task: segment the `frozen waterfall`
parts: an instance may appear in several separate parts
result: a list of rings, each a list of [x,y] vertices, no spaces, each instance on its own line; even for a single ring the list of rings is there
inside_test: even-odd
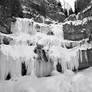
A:
[[[3,39],[5,37],[8,39],[12,38],[13,39],[9,40],[9,45],[5,45],[2,40],[2,42],[0,46],[0,79],[3,80],[5,79],[8,74],[10,74],[12,78],[18,77],[21,76],[21,70],[22,72],[21,64],[24,63],[25,63],[26,68],[27,72],[26,74],[29,75],[32,73],[37,76],[40,77],[51,75],[52,72],[55,68],[56,70],[56,64],[59,62],[61,66],[63,71],[65,71],[68,69],[72,70],[75,69],[73,68],[78,69],[79,65],[79,58],[81,58],[81,63],[82,61],[82,50],[84,50],[88,49],[92,47],[91,45],[87,43],[87,39],[80,41],[72,41],[64,40],[64,35],[63,30],[62,23],[54,24],[56,23],[50,24],[52,25],[43,24],[35,22],[31,19],[21,18],[16,18],[16,22],[12,23],[11,24],[11,28],[12,34],[7,35],[7,34],[0,33],[0,37]],[[76,45],[76,47],[72,47],[71,49],[67,49],[66,45],[67,46],[71,45],[72,42],[72,46]],[[87,62],[87,54],[85,51],[86,60]],[[48,34],[48,32],[53,32],[53,34]],[[35,50],[36,48],[36,52]],[[83,45],[80,45],[81,44]]]

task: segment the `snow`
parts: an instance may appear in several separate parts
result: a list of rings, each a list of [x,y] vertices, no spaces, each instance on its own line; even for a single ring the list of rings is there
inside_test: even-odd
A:
[[[16,45],[12,46],[8,45],[1,45],[0,47],[1,47],[0,51],[1,49],[1,52],[4,52],[2,53],[8,57],[9,56],[14,58],[12,59],[16,59],[15,60],[20,58],[24,58],[24,60],[31,60],[29,59],[35,56],[35,53],[33,51],[35,47],[34,46],[30,46],[29,48],[29,46],[21,45]],[[24,48],[25,48],[25,49],[24,50]]]
[[[29,76],[20,77],[15,80],[5,81],[0,81],[0,92],[61,92],[62,89],[62,92],[91,92],[92,90],[92,72],[91,74],[92,69],[91,67],[86,70],[82,71],[81,71],[77,73],[73,73],[72,71],[68,70],[66,70],[66,72],[62,74],[60,72],[60,74],[48,77],[36,78],[37,79],[33,78],[32,78]]]
[[[58,24],[52,24],[50,27],[50,28],[57,38],[61,39],[59,40],[64,40],[64,36],[62,23]]]
[[[83,21],[79,20],[75,20],[77,21],[66,21],[64,24],[63,22],[63,26],[65,24],[71,24],[77,26],[78,25],[82,25]]]
[[[89,6],[82,11],[84,13],[92,7],[91,5]]]
[[[62,25],[69,24],[76,26],[80,25],[87,24],[87,22],[92,20],[92,17],[87,17],[82,20],[69,21],[65,21]],[[75,16],[78,17],[80,15]],[[79,14],[80,14],[80,13],[79,12]]]
[[[47,46],[49,48],[53,46],[61,46],[61,40],[56,37],[52,36],[47,36],[45,37],[44,37],[38,41],[38,44],[40,44],[44,46]]]

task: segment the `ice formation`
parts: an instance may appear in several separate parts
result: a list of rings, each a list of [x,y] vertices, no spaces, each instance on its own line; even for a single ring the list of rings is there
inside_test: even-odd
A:
[[[12,78],[13,77],[21,76],[21,63],[24,62],[25,62],[25,63],[28,68],[28,72],[31,72],[32,71],[31,67],[32,69],[32,62],[34,62],[34,57],[35,59],[36,55],[33,51],[34,51],[34,46],[29,47],[24,45],[16,45],[18,46],[14,45],[14,46],[1,45],[0,48],[1,55],[0,56],[0,64],[1,62],[0,66],[1,65],[0,69],[1,71],[0,75],[1,79],[5,78],[8,74],[9,73],[10,73]]]
[[[54,62],[59,62],[61,64],[63,72],[64,71],[67,69],[71,69],[71,70],[75,69],[73,68],[78,69],[79,64],[79,60],[77,59],[79,59],[79,55],[78,50],[69,50],[65,48],[59,47],[57,46],[56,48],[55,46],[53,47],[49,50],[49,54],[51,58],[51,60],[52,58]]]
[[[55,35],[57,37],[62,40],[64,40],[63,28],[62,23],[58,24],[52,24],[50,27],[52,31]]]
[[[11,27],[11,31],[14,33],[10,35],[8,35],[0,33],[0,37],[3,39],[4,36],[8,38],[12,38],[12,41],[10,41],[9,45],[6,45],[2,43],[0,46],[0,79],[3,80],[5,79],[8,73],[11,73],[11,76],[14,77],[21,76],[21,63],[24,62],[25,62],[27,69],[27,74],[30,74],[34,72],[36,67],[37,73],[40,76],[42,76],[46,74],[51,71],[52,67],[50,60],[52,60],[54,64],[54,68],[56,68],[56,64],[59,62],[61,64],[63,72],[64,71],[66,71],[68,69],[72,70],[74,69],[78,69],[79,65],[79,61],[83,63],[82,50],[85,50],[92,48],[92,45],[87,43],[88,38],[81,41],[72,41],[64,40],[63,29],[62,30],[62,25],[61,23],[57,24],[46,25],[46,24],[37,23],[32,20],[26,19],[27,18],[21,19],[22,18],[17,18],[15,23],[12,23]],[[37,55],[34,51],[34,50],[37,45],[38,43],[44,47],[41,49],[45,50],[46,53],[48,57],[48,63],[45,62],[43,58],[40,65],[37,59]],[[71,49],[67,49],[67,45],[68,46],[71,44],[71,42],[73,47]],[[48,35],[47,33],[48,31],[51,31],[55,34],[51,35]],[[85,56],[87,62],[88,60],[87,55],[86,51],[85,51]],[[38,25],[40,27],[35,27]],[[37,30],[39,29],[40,31]],[[45,66],[46,63],[46,68]],[[36,66],[35,65],[36,63]]]
[[[92,68],[83,72],[75,73],[70,70],[77,69],[78,69],[79,65],[79,60],[81,64],[82,61],[83,63],[83,59],[82,52],[84,49],[85,53],[85,57],[86,61],[88,61],[87,54],[86,50],[92,48],[92,45],[87,43],[88,39],[84,39],[80,41],[74,41],[64,40],[62,28],[62,24],[55,24],[49,25],[49,30],[48,29],[46,25],[38,23],[34,23],[33,20],[26,19],[22,19],[18,18],[16,22],[12,24],[12,28],[11,29],[13,33],[14,34],[8,35],[0,33],[0,40],[2,41],[0,45],[0,92],[62,92],[91,92],[92,90],[92,72],[91,74]],[[38,45],[42,45],[42,50],[44,50],[47,58],[47,60],[44,60],[42,51],[40,54],[41,54],[42,62],[38,61],[38,56],[34,51],[37,46]],[[64,73],[61,74],[61,73],[54,72],[51,77],[44,77],[52,72],[51,70],[54,62],[54,67],[56,70],[56,64],[59,62],[61,65],[62,69]],[[21,63],[24,62],[25,62],[27,69],[27,75],[25,76],[21,76]],[[4,37],[11,38],[12,38],[9,45],[5,45],[2,40]],[[4,81],[9,72],[11,75],[11,79],[8,81]],[[50,31],[51,31],[55,34],[53,35],[47,35],[47,34],[46,30]],[[41,78],[34,78],[35,76],[36,72]],[[39,32],[35,25],[39,25],[40,30]],[[67,48],[68,45],[69,47],[72,42],[72,48],[68,49]],[[44,26],[45,26],[44,31],[41,31],[43,27]],[[29,76],[31,73],[31,77]],[[77,25],[76,22],[75,25]],[[52,63],[50,61],[51,59]],[[35,69],[36,66],[36,70]]]
[[[9,55],[9,57],[13,57],[14,60],[17,60],[23,58],[24,61],[27,60],[25,61],[29,60],[35,56],[35,55],[34,51],[33,53],[35,46],[32,46],[28,47],[30,46],[20,45],[16,45],[12,46],[6,45],[2,45],[0,46],[1,48],[1,52],[4,52],[2,53],[8,57]]]
[[[32,19],[30,20],[26,18],[24,18],[24,19],[18,18],[16,19],[16,22],[11,24],[11,31],[16,34],[18,33],[19,34],[20,32],[23,32],[23,33],[30,33],[30,34],[33,34],[32,32],[35,32],[35,30],[34,30],[34,26],[33,26],[34,24],[33,24],[33,20]],[[34,31],[33,30],[34,30]],[[30,32],[31,32],[31,33]]]
[[[69,14],[69,11],[72,7],[73,13],[75,10],[75,1],[77,0],[57,0],[57,2],[60,2],[62,6],[63,9],[67,9],[67,13]]]
[[[0,92],[61,92],[62,89],[62,92],[91,92],[92,90],[92,72],[91,74],[92,68],[88,68],[90,69],[83,71],[76,74],[69,70],[65,71],[65,73],[56,75],[54,76],[42,78],[33,79],[35,78],[30,78],[30,76],[19,77],[16,81],[5,81],[7,82],[0,81]]]

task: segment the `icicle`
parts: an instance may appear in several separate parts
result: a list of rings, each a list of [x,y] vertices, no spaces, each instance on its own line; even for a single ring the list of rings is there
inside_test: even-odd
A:
[[[73,51],[69,51],[71,52],[67,52],[68,58],[67,57],[67,62],[66,62],[68,65],[67,69],[68,67],[69,69],[72,70],[74,69],[74,65],[76,53]]]
[[[33,24],[33,20],[32,19],[22,18],[24,19],[18,18],[16,18],[16,22],[11,24],[11,30],[14,34],[27,33],[34,34],[35,32],[35,30],[33,30],[33,26],[34,28]]]
[[[82,50],[79,50],[80,54],[80,61],[82,64],[82,57],[83,59],[82,54]]]
[[[69,68],[71,70],[75,69],[74,68],[74,57],[71,57],[71,61],[68,61],[67,64],[67,68]]]
[[[27,70],[27,75],[31,75],[32,69],[32,63],[33,61],[31,59],[26,61],[25,62]]]
[[[10,73],[11,74],[11,77],[18,77],[18,76],[21,76],[21,64],[24,61],[28,63],[27,65],[28,65],[28,74],[31,70],[30,69],[31,66],[30,67],[31,63],[30,62],[32,62],[31,60],[29,63],[28,62],[31,59],[33,60],[34,57],[36,57],[36,55],[34,54],[34,48],[35,46],[25,46],[25,45],[17,45],[17,46],[15,45],[14,46],[7,45],[7,46],[6,45],[1,45],[1,49],[0,49],[0,52],[2,52],[2,53],[5,57],[2,56],[2,64],[1,64],[2,66],[0,68],[1,71],[3,71],[4,73],[1,72],[2,74],[1,74],[1,79],[4,79],[7,76],[8,73]],[[29,66],[28,64],[30,64]],[[8,67],[8,69],[6,69]],[[7,57],[9,57],[7,58]],[[8,59],[6,60],[6,59]],[[5,60],[4,59],[5,59]],[[1,62],[0,62],[1,63]],[[3,74],[3,75],[2,75]]]
[[[61,62],[62,69],[63,73],[66,69],[67,71],[67,63],[65,62]]]
[[[79,65],[79,51],[77,49],[75,58],[74,62],[74,65],[75,69],[78,69]]]
[[[33,61],[32,62],[32,69],[31,76],[32,78],[36,78],[35,69],[35,64],[36,60],[35,60]]]
[[[21,63],[18,59],[16,60],[11,61],[11,66],[10,64],[11,69],[10,67],[11,71],[10,69],[11,77],[14,78],[22,76],[21,75]]]
[[[0,80],[4,80],[8,74],[9,73],[9,69],[8,62],[6,61],[8,61],[6,57],[5,59],[5,55],[0,51]]]
[[[75,1],[77,0],[57,0],[58,3],[60,1],[61,4],[64,9],[70,9],[68,7],[72,8],[73,12],[75,11],[75,6],[74,8],[75,4]]]
[[[61,61],[60,60],[58,57],[56,61],[54,58],[51,60],[54,60],[54,65],[53,63],[54,71],[58,70],[56,68],[57,63]]]
[[[84,53],[86,61],[88,62],[87,51],[87,49]]]

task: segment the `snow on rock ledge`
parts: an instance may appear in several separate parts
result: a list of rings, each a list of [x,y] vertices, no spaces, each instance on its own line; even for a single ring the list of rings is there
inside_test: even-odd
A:
[[[82,20],[68,21],[64,23],[63,24],[64,38],[68,40],[81,40],[87,38],[91,35],[92,29],[91,27],[92,23],[92,17],[87,17],[89,18],[85,18]],[[77,37],[77,35],[78,35],[78,36]]]

